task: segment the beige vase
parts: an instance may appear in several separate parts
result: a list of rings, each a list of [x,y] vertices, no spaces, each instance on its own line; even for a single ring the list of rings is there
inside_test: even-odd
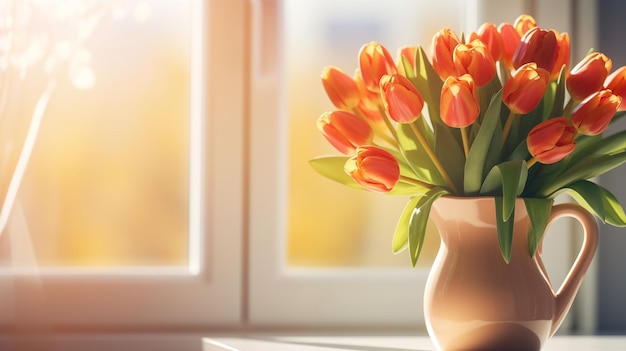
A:
[[[426,284],[424,303],[425,316],[428,332],[439,350],[477,350],[484,351],[521,350],[528,351],[539,350],[545,342],[558,329],[571,305],[596,250],[598,239],[597,225],[592,215],[577,205],[571,204],[560,204],[552,207],[548,226],[559,217],[566,216],[575,218],[582,224],[584,231],[584,240],[579,254],[560,288],[556,290],[552,287],[542,262],[540,248],[534,258],[529,255],[527,237],[530,224],[523,200],[517,199],[511,261],[507,264],[503,259],[499,249],[496,226],[494,198],[485,197],[469,198],[444,197],[436,200],[431,211],[431,216],[441,235],[441,245]]]

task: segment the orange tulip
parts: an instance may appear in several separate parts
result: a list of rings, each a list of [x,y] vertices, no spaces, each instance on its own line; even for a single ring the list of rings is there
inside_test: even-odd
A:
[[[354,79],[361,97],[360,105],[368,109],[374,110],[378,110],[380,105],[380,94],[376,91],[368,90],[364,83],[362,75],[360,69],[357,68],[355,72]]]
[[[483,23],[479,28],[477,32],[472,32],[470,35],[470,41],[478,39],[484,43],[489,50],[494,61],[500,60],[503,54],[504,44],[501,36],[499,32],[497,27],[492,23]]]
[[[511,69],[513,68],[512,59],[521,39],[521,36],[513,26],[512,24],[508,23],[503,23],[498,27],[498,31],[502,39],[503,46],[503,50],[501,60],[507,68]]]
[[[555,31],[554,31],[557,41],[558,50],[556,60],[551,72],[550,73],[550,79],[555,80],[557,79],[563,66],[567,69],[569,67],[570,55],[570,39],[568,33],[563,33],[559,34]]]
[[[325,113],[318,119],[317,126],[327,140],[340,152],[344,154],[351,154],[355,152],[357,147],[371,143],[373,139],[373,132],[369,124],[353,114],[343,111],[334,111]]]
[[[355,155],[346,161],[344,168],[345,172],[351,176],[358,184],[371,191],[387,193],[392,190],[397,183],[400,177],[399,165],[397,160],[391,153],[375,146],[368,145],[357,148]]]
[[[331,102],[339,109],[350,109],[358,105],[360,100],[360,94],[356,83],[353,79],[338,68],[334,67],[325,67],[321,77],[323,86]]]
[[[431,53],[433,67],[443,81],[449,76],[456,75],[456,70],[453,58],[453,53],[455,48],[460,42],[460,41],[456,34],[449,28],[444,28],[434,35],[432,42],[432,55]]]
[[[483,86],[487,84],[493,79],[496,74],[496,68],[495,63],[489,51],[483,42],[479,40],[475,40],[467,44],[460,44],[455,47],[453,59],[456,69],[457,76],[468,74],[472,76],[477,86]]]
[[[598,52],[594,52],[583,59],[573,68],[566,80],[566,85],[569,93],[574,100],[580,101],[595,92],[601,89],[612,67],[612,60],[603,54]]]
[[[410,123],[418,119],[424,106],[424,99],[409,79],[401,75],[396,75],[390,76],[386,75],[381,78],[380,88],[382,101],[387,114],[390,118],[399,123]]]
[[[414,46],[407,46],[409,45],[401,47],[398,51],[397,68],[399,73],[406,76],[406,73],[402,62],[402,58],[407,59],[411,67],[415,68],[415,64],[416,52],[417,48]]]
[[[559,50],[556,36],[553,31],[543,29],[539,27],[534,27],[527,31],[522,37],[513,57],[513,67],[518,68],[524,64],[531,62],[535,62],[539,68],[543,68],[549,72],[552,72],[557,56]]]
[[[457,128],[467,127],[476,121],[479,114],[480,110],[477,92],[474,80],[470,75],[466,74],[460,77],[449,76],[445,81],[441,91],[440,106],[440,114],[441,118],[446,125]]]
[[[571,125],[566,117],[558,117],[549,119],[539,124],[532,129],[527,137],[527,146],[530,153],[537,161],[546,164],[556,163],[564,158],[574,150],[576,143],[574,140],[576,133],[575,127]]]
[[[610,89],[613,93],[623,98],[620,105],[618,110],[622,111],[626,110],[626,66],[623,66],[618,69],[609,75],[605,81],[604,86],[606,89]]]
[[[521,14],[514,22],[514,27],[521,37],[522,36],[531,29],[537,27],[537,24],[535,19],[531,16],[526,14]]]
[[[613,94],[608,88],[594,93],[581,102],[572,112],[571,119],[573,124],[577,129],[579,133],[586,135],[596,135],[602,133],[608,126],[623,100],[620,96]]]
[[[527,63],[513,72],[511,77],[506,82],[503,88],[503,101],[511,111],[517,114],[526,114],[534,110],[543,98],[549,82],[549,73],[545,70],[537,67],[536,63]]]
[[[379,92],[379,84],[381,76],[388,74],[390,75],[397,74],[397,69],[394,61],[391,55],[385,47],[376,42],[371,42],[361,47],[359,54],[359,67],[363,80],[364,85],[366,89],[375,92]]]

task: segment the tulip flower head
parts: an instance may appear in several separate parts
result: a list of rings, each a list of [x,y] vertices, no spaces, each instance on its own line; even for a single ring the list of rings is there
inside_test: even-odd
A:
[[[594,52],[587,56],[582,60],[573,68],[566,80],[566,86],[571,96],[577,101],[581,101],[593,93],[601,89],[612,67],[612,60],[603,54],[598,52]]]
[[[536,63],[527,63],[515,70],[505,84],[503,88],[503,101],[511,111],[517,114],[527,114],[534,110],[543,98],[549,83],[549,73],[545,70],[537,67]]]
[[[359,67],[362,77],[364,85],[370,91],[378,93],[380,78],[384,75],[389,74],[387,75],[397,74],[397,68],[392,56],[385,47],[376,42],[370,42],[362,47],[359,53]]]
[[[449,76],[456,75],[456,70],[453,58],[453,54],[456,46],[460,43],[460,41],[456,34],[450,28],[444,28],[435,34],[432,41],[432,64],[434,69],[442,80],[444,80]]]
[[[470,125],[475,122],[480,112],[477,90],[473,78],[468,73],[460,77],[448,77],[444,83],[441,91],[440,106],[440,112],[441,118],[446,125],[457,128],[462,128]]]
[[[353,79],[338,68],[334,67],[325,67],[322,73],[322,83],[329,99],[338,109],[350,109],[358,105],[360,100],[360,94],[356,83]]]
[[[613,94],[611,90],[605,89],[592,94],[575,107],[571,117],[572,123],[581,134],[588,135],[596,135],[602,133],[608,126],[623,100],[620,96]]]
[[[620,111],[626,110],[626,66],[623,66],[618,69],[609,75],[605,81],[604,86],[606,89],[610,89],[613,93],[621,97],[622,101],[618,109]]]
[[[424,99],[409,79],[401,75],[394,75],[392,76],[386,75],[381,78],[380,86],[381,96],[387,115],[396,122],[401,123],[410,123],[418,119],[424,106]]]
[[[406,76],[406,72],[405,72],[403,63],[403,59],[408,61],[408,62],[411,67],[415,67],[415,60],[417,48],[414,46],[407,45],[402,47],[398,50],[397,67],[399,73]]]
[[[460,44],[455,47],[453,59],[456,69],[457,76],[468,74],[472,76],[477,86],[481,87],[487,84],[493,79],[496,74],[496,65],[489,51],[483,42],[479,40],[475,40],[467,44]]]
[[[358,148],[355,155],[345,162],[344,171],[352,177],[355,181],[366,189],[372,191],[385,193],[391,191],[399,180],[400,176],[399,164],[397,159],[389,152],[376,146],[367,145]]]
[[[470,41],[478,39],[484,43],[489,50],[494,61],[498,61],[502,57],[504,49],[504,44],[501,36],[495,24],[491,23],[485,23],[479,27],[478,32],[473,32],[470,36]]]
[[[368,123],[353,114],[343,111],[335,111],[322,114],[317,122],[317,126],[327,140],[340,152],[344,154],[351,154],[355,152],[357,147],[371,143],[373,139],[373,133],[372,129]]]
[[[544,164],[550,164],[555,163],[561,160],[571,153],[574,149],[576,144],[574,140],[576,133],[575,127],[571,125],[566,117],[552,118],[540,123],[533,128],[528,135],[527,140],[527,146],[530,153],[536,160]]]
[[[531,16],[527,14],[522,14],[515,20],[513,25],[518,33],[522,36],[526,33],[531,29],[537,27],[537,24],[535,19]]]
[[[550,80],[556,80],[558,77],[563,67],[568,68],[570,59],[570,39],[568,33],[565,32],[560,34],[553,30],[557,39],[558,50],[556,59],[551,72],[550,73]]]
[[[498,31],[501,37],[503,45],[503,49],[501,59],[502,63],[509,69],[513,68],[512,60],[515,52],[521,40],[521,36],[513,26],[512,24],[508,23],[503,23],[498,26]]]
[[[559,49],[556,35],[554,31],[548,30],[538,27],[534,27],[527,31],[522,37],[513,57],[513,65],[516,69],[526,63],[535,62],[539,68],[542,68],[551,73],[556,62]]]

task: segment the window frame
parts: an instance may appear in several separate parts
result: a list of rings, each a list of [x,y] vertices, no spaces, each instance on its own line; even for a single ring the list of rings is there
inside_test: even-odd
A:
[[[201,216],[200,258],[190,257],[189,269],[180,271],[132,270],[128,272],[121,270],[48,270],[44,269],[10,270],[0,273],[0,291],[3,298],[0,304],[0,333],[41,327],[70,331],[95,330],[149,330],[235,326],[241,323],[243,289],[242,241],[244,226],[244,171],[243,123],[244,109],[243,69],[223,70],[225,66],[238,68],[244,66],[245,57],[244,38],[244,0],[238,0],[229,2],[193,0],[193,21],[200,21],[201,37],[193,39],[202,53],[201,72],[194,72],[195,88],[201,88],[201,107],[202,121],[197,125],[192,125],[192,134],[202,135],[199,167],[191,170],[201,183],[201,192],[189,196],[201,211],[190,216]],[[229,31],[229,36],[220,35]]]

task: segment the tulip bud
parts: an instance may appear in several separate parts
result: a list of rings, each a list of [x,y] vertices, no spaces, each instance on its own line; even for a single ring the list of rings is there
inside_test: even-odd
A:
[[[610,89],[613,93],[623,98],[620,105],[618,110],[622,111],[626,110],[626,66],[623,66],[618,69],[609,75],[605,81],[604,86],[606,89]]]
[[[550,30],[546,30],[539,27],[534,27],[527,31],[522,37],[513,57],[513,64],[516,69],[525,64],[531,62],[535,62],[539,68],[543,68],[549,72],[552,72],[557,56],[559,50],[556,36],[554,32]]]
[[[381,98],[387,114],[390,118],[399,123],[411,123],[418,119],[424,106],[424,99],[409,79],[401,75],[396,75],[390,76],[386,75],[381,78],[380,88],[381,92]]]
[[[594,52],[583,59],[573,68],[566,80],[566,84],[568,91],[573,99],[577,101],[581,101],[591,94],[601,89],[612,67],[612,60],[603,54],[598,52]]]
[[[358,105],[360,98],[359,90],[356,83],[352,78],[336,67],[325,67],[321,77],[323,86],[329,98],[333,105],[340,109],[350,109]]]
[[[378,93],[380,78],[384,75],[389,74],[387,75],[397,74],[397,69],[394,61],[391,55],[385,47],[375,42],[370,42],[362,47],[359,53],[359,67],[363,80],[364,85],[367,90]]]
[[[453,58],[453,53],[455,48],[460,42],[460,41],[456,34],[449,28],[444,28],[434,35],[432,43],[432,64],[434,69],[442,80],[444,80],[449,76],[456,75],[456,70]]]
[[[537,24],[535,19],[531,16],[526,14],[521,14],[514,22],[514,27],[521,37],[531,29],[537,27]]]
[[[460,77],[451,76],[446,79],[441,90],[440,107],[440,114],[441,118],[446,125],[457,128],[462,128],[471,125],[477,118],[480,112],[477,90],[473,79],[470,75],[466,74]]]
[[[470,38],[470,42],[478,39],[483,42],[488,49],[494,61],[500,60],[503,54],[504,44],[501,36],[495,24],[489,23],[485,23],[480,26],[477,33],[475,32],[471,33]]]
[[[556,60],[551,72],[550,73],[550,80],[556,80],[560,73],[563,66],[567,69],[569,67],[570,55],[570,39],[568,33],[563,33],[559,34],[555,31],[554,31],[557,41],[558,50]]]
[[[561,160],[571,153],[574,149],[576,144],[574,140],[576,133],[575,127],[571,125],[566,117],[558,117],[546,120],[535,126],[528,135],[527,140],[527,146],[530,153],[536,160],[544,164],[550,164],[555,163]]]
[[[460,76],[466,74],[468,74],[472,76],[477,86],[481,87],[487,84],[493,79],[496,74],[496,69],[495,62],[491,56],[484,43],[479,40],[475,40],[468,44],[460,44],[456,46],[453,56],[457,75]]]
[[[504,64],[507,68],[512,69],[513,67],[512,59],[521,39],[521,36],[513,26],[512,24],[508,23],[503,23],[498,27],[498,31],[502,39],[503,46],[503,50],[501,59]]]
[[[513,72],[511,77],[506,82],[503,88],[503,101],[511,111],[517,114],[526,114],[534,110],[543,98],[549,82],[549,73],[545,70],[537,67],[536,63],[527,63]]]
[[[356,84],[361,97],[360,105],[368,109],[374,110],[378,110],[380,105],[380,94],[376,91],[368,90],[364,83],[361,71],[357,68],[354,76],[354,80]]]
[[[594,93],[581,102],[572,112],[571,119],[573,124],[577,129],[579,133],[586,135],[596,135],[602,133],[608,126],[623,100],[620,96],[613,94],[610,90],[606,89]]]
[[[351,176],[356,182],[368,190],[376,192],[387,192],[391,191],[398,181],[400,177],[399,163],[395,157],[387,151],[375,146],[367,145],[358,148],[355,155],[346,161],[344,168],[345,172]]]
[[[343,111],[334,111],[325,113],[318,119],[317,126],[327,140],[340,152],[344,154],[351,154],[355,152],[357,147],[371,143],[373,139],[373,132],[368,123],[353,114]]]
[[[414,46],[407,46],[409,45],[401,47],[398,51],[397,68],[399,73],[406,76],[406,72],[405,72],[403,63],[403,58],[407,60],[411,67],[415,68],[415,61],[417,48]]]

